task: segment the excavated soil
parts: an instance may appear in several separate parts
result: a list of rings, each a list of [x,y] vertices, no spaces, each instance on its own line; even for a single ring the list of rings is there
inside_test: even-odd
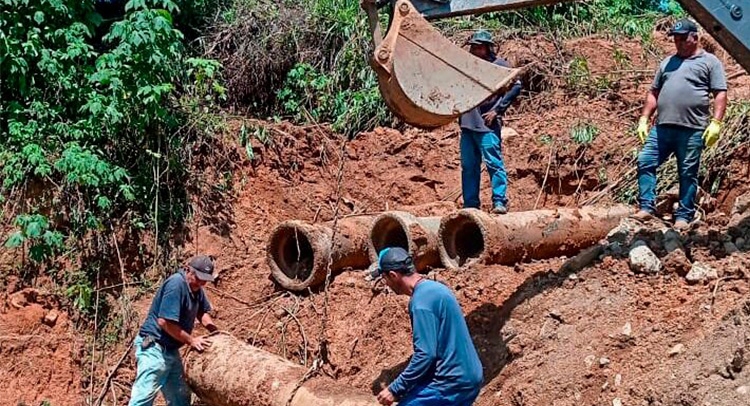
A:
[[[0,353],[3,359],[0,371],[0,384],[3,388],[0,404],[7,405],[39,405],[46,401],[50,401],[52,405],[72,405],[80,403],[83,369],[89,367],[82,359],[84,341],[72,333],[67,315],[59,309],[59,305],[54,297],[42,294],[32,289],[23,289],[9,296],[4,294],[0,306]]]
[[[661,274],[648,276],[630,271],[626,257],[606,254],[583,270],[559,258],[507,266],[476,266],[460,272],[434,270],[428,276],[445,282],[457,293],[483,364],[486,383],[476,405],[618,405],[663,405],[730,405],[750,403],[750,380],[744,360],[747,351],[748,309],[747,247],[731,255],[701,246],[690,252],[690,260],[705,261],[727,278],[718,283],[688,284],[676,266],[668,266]],[[254,160],[242,159],[232,175],[236,189],[214,205],[204,203],[186,232],[179,260],[198,252],[216,255],[220,276],[216,285],[208,287],[219,327],[254,345],[310,367],[324,337],[326,363],[322,372],[345,384],[377,393],[407,364],[412,348],[406,297],[390,295],[382,285],[372,286],[357,269],[334,275],[327,296],[320,290],[297,295],[281,291],[270,278],[265,253],[266,238],[277,223],[290,219],[321,222],[332,220],[340,189],[339,216],[403,209],[421,215],[444,215],[460,205],[459,129],[454,125],[432,132],[381,128],[357,136],[343,150],[343,174],[340,185],[337,176],[342,156],[341,142],[326,127],[250,122],[266,126],[273,140],[267,145],[253,140]],[[503,147],[510,180],[510,211],[573,206],[593,197],[604,187],[630,171],[637,140],[631,131],[660,55],[651,55],[636,41],[616,41],[595,37],[556,44],[543,37],[507,40],[499,51],[519,63],[538,62],[525,79],[529,89],[506,115],[506,124],[518,133],[505,135]],[[81,343],[61,314],[53,328],[42,323],[48,305],[31,303],[20,308],[5,306],[0,314],[0,334],[17,338],[0,338],[0,354],[6,359],[0,375],[3,394],[0,404],[37,404],[48,398],[52,405],[79,405],[90,394],[83,377],[90,366],[80,356]],[[696,231],[719,245],[734,201],[748,190],[748,149],[731,157],[728,181],[720,189],[713,221]],[[577,54],[585,58],[592,78],[620,72],[605,91],[589,97],[574,95],[566,85],[565,65]],[[136,368],[131,355],[113,376],[119,405],[125,402]],[[570,127],[582,122],[592,122],[601,131],[589,146],[582,146],[570,141]],[[115,364],[127,343],[107,348],[105,361],[97,364],[95,398],[109,367]],[[746,74],[730,79],[730,97],[747,96],[749,87]],[[147,293],[133,305],[142,320],[152,295]],[[484,172],[481,195],[484,209],[489,208],[489,182]],[[597,200],[610,204],[614,197],[605,193]],[[205,171],[206,183],[214,182],[210,171]],[[661,42],[662,52],[670,51],[669,43]],[[243,123],[232,122],[233,131]]]

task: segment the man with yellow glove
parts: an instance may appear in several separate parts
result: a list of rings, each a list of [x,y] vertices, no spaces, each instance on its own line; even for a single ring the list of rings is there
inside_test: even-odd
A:
[[[680,230],[687,229],[695,214],[695,199],[698,187],[698,174],[703,147],[711,147],[718,141],[727,102],[727,87],[725,74],[722,64],[714,55],[699,49],[697,25],[688,19],[682,19],[675,24],[668,34],[673,37],[677,53],[664,59],[657,70],[637,127],[637,134],[643,146],[638,158],[639,211],[634,217],[644,220],[654,216],[656,199],[656,171],[673,153],[676,157],[679,177],[679,205],[674,214],[674,228]],[[649,121],[654,111],[658,111],[655,125],[649,132]],[[710,114],[710,93],[714,99],[713,118]]]

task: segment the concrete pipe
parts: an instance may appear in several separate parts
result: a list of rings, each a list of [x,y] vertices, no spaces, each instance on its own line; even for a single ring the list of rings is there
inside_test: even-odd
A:
[[[387,247],[402,247],[412,255],[416,269],[421,272],[433,267],[440,266],[439,242],[437,234],[440,226],[441,217],[417,217],[407,212],[399,211],[390,211],[377,216],[373,221],[370,233],[370,258],[372,262],[376,262],[379,251]]]
[[[305,368],[280,357],[247,344],[230,335],[220,334],[211,337],[212,345],[202,353],[191,351],[185,357],[184,365],[186,381],[196,395],[204,402],[213,406],[309,406],[313,405],[326,406],[374,406],[378,405],[374,395],[342,385],[326,377],[317,377],[304,382],[295,393],[295,388],[301,381],[306,372]]]
[[[573,255],[605,238],[608,232],[619,224],[620,220],[633,212],[629,206],[617,205],[609,208],[594,207],[518,212],[500,216],[491,215],[476,209],[463,209],[443,218],[439,231],[441,260],[446,267],[453,269],[476,262],[503,264],[512,264],[523,260],[551,258],[564,255]]]
[[[272,232],[267,244],[266,257],[273,278],[285,289],[299,291],[318,286],[324,281],[328,271],[329,259],[332,273],[346,268],[363,269],[369,266],[368,238],[369,228],[372,222],[372,216],[358,216],[340,219],[337,224],[337,233],[333,235],[332,223],[320,224],[310,224],[295,220],[286,221],[278,225]]]

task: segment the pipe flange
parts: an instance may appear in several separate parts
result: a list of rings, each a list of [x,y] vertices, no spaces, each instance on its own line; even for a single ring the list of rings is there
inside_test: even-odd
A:
[[[378,51],[377,58],[381,63],[384,63],[388,61],[390,56],[390,52],[384,49],[380,49],[382,50]]]
[[[737,4],[733,4],[730,9],[730,15],[736,20],[738,20],[742,19],[743,15],[743,11],[741,7]]]
[[[399,6],[398,8],[401,15],[404,16],[408,15],[410,11],[410,8],[408,4],[404,2],[402,2]]]

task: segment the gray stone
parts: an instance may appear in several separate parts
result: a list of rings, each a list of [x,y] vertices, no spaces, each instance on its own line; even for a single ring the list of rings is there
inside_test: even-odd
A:
[[[621,406],[623,405],[621,400],[618,398],[614,398],[612,402],[612,406]]]
[[[670,355],[668,356],[675,356],[680,354],[685,351],[685,348],[683,344],[679,343],[670,349],[668,354]]]
[[[604,367],[610,364],[610,360],[606,357],[602,357],[599,359],[599,363],[600,367]]]
[[[652,274],[658,273],[662,268],[662,264],[658,257],[644,244],[636,244],[635,247],[630,250],[629,255],[630,268],[635,272],[639,272],[643,273]]]
[[[644,228],[640,222],[634,219],[629,218],[625,218],[620,221],[617,227],[613,228],[607,235],[606,240],[611,243],[619,243],[622,245],[630,245],[630,238]]]
[[[629,337],[632,333],[632,327],[630,322],[626,323],[622,329],[622,334]]]
[[[730,255],[739,251],[737,246],[734,243],[730,242],[725,242],[724,245],[724,249],[726,253],[726,254]]]
[[[701,282],[701,281],[717,279],[718,278],[718,274],[716,270],[701,262],[696,261],[692,265],[690,272],[685,277],[688,282],[693,283]]]
[[[735,246],[739,249],[744,249],[746,246],[746,241],[744,238],[740,237],[741,238],[737,238],[735,242]]]
[[[670,229],[664,233],[664,249],[669,253],[678,249],[685,251],[684,250],[684,246],[682,242],[681,235],[674,230]]]
[[[737,394],[746,395],[750,394],[750,386],[746,385],[744,385],[737,388],[736,389]]]
[[[622,255],[623,251],[622,244],[619,242],[611,242],[607,247],[606,251],[612,254],[617,256]]]

